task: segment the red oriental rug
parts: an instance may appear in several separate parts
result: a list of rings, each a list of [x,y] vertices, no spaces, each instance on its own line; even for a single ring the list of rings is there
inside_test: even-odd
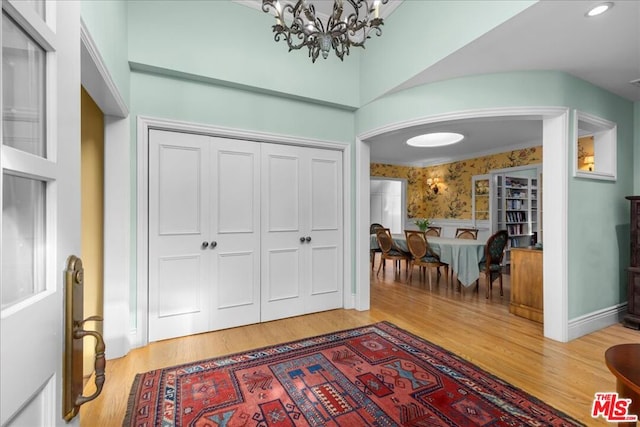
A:
[[[386,322],[376,324],[237,354],[138,374],[134,381],[124,422],[126,427],[177,426],[229,427],[236,426],[269,427],[304,426],[572,426],[583,425],[559,411],[445,350]]]

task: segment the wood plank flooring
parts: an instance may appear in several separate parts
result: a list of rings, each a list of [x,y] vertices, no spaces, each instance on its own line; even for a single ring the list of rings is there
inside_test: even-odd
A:
[[[136,373],[298,339],[386,320],[449,350],[574,417],[587,425],[608,425],[603,419],[593,420],[590,415],[594,394],[598,391],[615,391],[615,379],[605,366],[604,351],[615,343],[640,342],[640,333],[617,324],[564,344],[542,337],[542,325],[508,313],[509,289],[509,276],[505,275],[505,295],[500,297],[496,281],[491,299],[485,299],[484,282],[481,278],[479,294],[472,288],[460,292],[445,285],[443,277],[431,290],[415,269],[411,285],[405,283],[405,270],[395,277],[390,263],[379,279],[372,273],[371,306],[370,311],[337,310],[153,343],[143,348],[133,350],[126,357],[107,361],[106,381],[102,394],[94,401],[84,405],[80,411],[81,427],[122,425],[131,384]],[[91,380],[84,395],[90,394],[93,388]]]

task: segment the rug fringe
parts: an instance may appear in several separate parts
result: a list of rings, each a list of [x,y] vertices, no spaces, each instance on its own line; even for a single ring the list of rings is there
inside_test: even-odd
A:
[[[127,407],[125,415],[123,421],[123,427],[127,427],[132,426],[133,410],[140,383],[140,382],[144,374],[136,374],[133,382],[131,387],[127,403]]]

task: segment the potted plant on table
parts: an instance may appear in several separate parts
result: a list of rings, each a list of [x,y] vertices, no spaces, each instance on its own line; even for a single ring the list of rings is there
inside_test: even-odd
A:
[[[419,218],[414,221],[414,222],[422,232],[426,231],[430,224],[430,223],[429,219],[425,218]]]

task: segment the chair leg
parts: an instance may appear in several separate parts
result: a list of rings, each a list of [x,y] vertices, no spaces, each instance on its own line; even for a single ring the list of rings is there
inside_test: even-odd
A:
[[[411,282],[412,275],[413,271],[413,263],[412,261],[409,269],[408,267],[407,278],[407,283],[410,284]]]
[[[376,275],[378,276],[380,272],[381,268],[383,268],[383,267],[385,263],[385,259],[383,255],[381,253],[381,258],[380,262]]]
[[[490,274],[485,274],[486,288],[486,297],[487,299],[490,297],[491,285],[491,278]]]
[[[501,298],[503,295],[503,278],[501,272],[499,275],[500,292],[500,294]]]
[[[428,276],[429,285],[429,289],[432,290],[432,283],[431,272],[432,268],[430,267],[429,267],[427,272]]]

